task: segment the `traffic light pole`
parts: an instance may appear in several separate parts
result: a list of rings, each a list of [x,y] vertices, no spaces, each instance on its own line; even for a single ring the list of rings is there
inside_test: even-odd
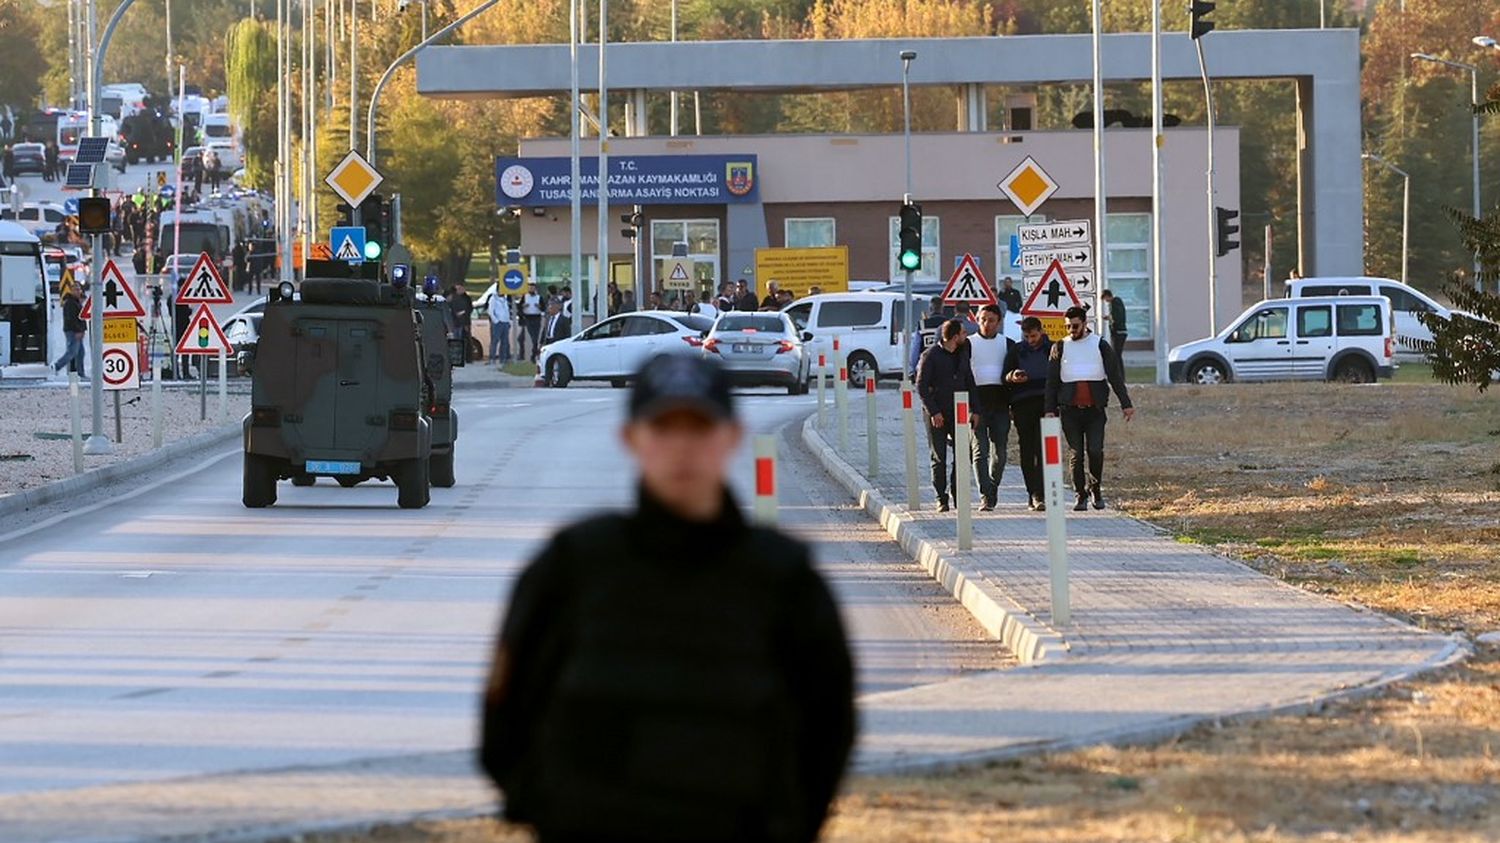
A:
[[[1169,349],[1167,312],[1165,302],[1163,224],[1163,150],[1165,139],[1163,128],[1163,92],[1161,50],[1161,0],[1152,0],[1151,60],[1152,134],[1151,157],[1152,169],[1152,271],[1153,336],[1156,384],[1162,386],[1170,385],[1167,356]]]
[[[1207,130],[1207,167],[1206,178],[1208,223],[1207,227],[1208,257],[1208,300],[1210,312],[1210,336],[1218,336],[1217,309],[1217,278],[1218,222],[1215,187],[1214,149],[1215,115],[1210,78],[1207,69],[1202,37],[1194,39],[1205,95]]]

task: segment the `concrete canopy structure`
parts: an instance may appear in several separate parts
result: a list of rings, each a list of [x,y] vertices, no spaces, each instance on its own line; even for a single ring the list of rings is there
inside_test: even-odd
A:
[[[983,86],[1083,82],[1092,79],[1091,39],[1085,34],[971,38],[622,43],[609,45],[609,87],[632,92],[628,101],[643,111],[645,92],[689,89],[788,92],[896,87],[901,83],[900,50],[916,49],[921,58],[910,67],[912,85],[966,86],[968,131],[985,131]],[[1363,199],[1358,31],[1330,30],[1218,31],[1206,37],[1208,68],[1213,79],[1289,79],[1296,83],[1300,266],[1304,275],[1357,274],[1363,269]],[[546,96],[569,90],[568,45],[433,47],[418,55],[418,93],[428,96],[466,98]],[[1149,35],[1117,34],[1104,36],[1102,57],[1105,82],[1143,81],[1150,76]],[[1200,75],[1192,42],[1184,33],[1163,36],[1163,74],[1166,79],[1197,80]],[[597,79],[597,46],[580,46],[581,78]],[[892,185],[892,197],[900,197],[899,185]],[[636,125],[629,134],[648,134]]]

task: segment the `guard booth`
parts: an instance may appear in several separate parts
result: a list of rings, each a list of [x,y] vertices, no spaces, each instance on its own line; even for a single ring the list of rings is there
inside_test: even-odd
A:
[[[49,328],[55,328],[60,337],[61,314],[46,278],[39,239],[16,222],[0,221],[0,365],[49,362],[52,358],[49,346]]]

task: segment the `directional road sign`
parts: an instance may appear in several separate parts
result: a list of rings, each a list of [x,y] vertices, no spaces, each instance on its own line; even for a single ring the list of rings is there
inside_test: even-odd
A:
[[[1090,295],[1094,289],[1094,269],[1077,269],[1069,272],[1068,277],[1076,291],[1082,296]],[[1045,274],[1045,270],[1042,274],[1027,275],[1023,277],[1023,295],[1029,295],[1041,282]]]
[[[224,281],[217,266],[208,253],[202,252],[180,287],[175,298],[175,304],[181,305],[204,304],[233,304],[233,295]]]
[[[508,294],[513,294],[520,293],[524,287],[526,282],[526,275],[523,269],[518,266],[513,266],[508,268],[501,277],[502,285],[504,292]]]
[[[1054,193],[1058,190],[1059,184],[1029,155],[998,183],[999,189],[1013,202],[1023,215],[1030,216]]]
[[[1091,244],[1091,227],[1088,219],[1024,224],[1018,226],[1016,237],[1023,248],[1052,248]]]
[[[1045,273],[1054,261],[1060,263],[1064,268],[1069,270],[1089,268],[1093,267],[1093,251],[1091,246],[1076,246],[1063,249],[1027,249],[1022,252],[1022,273],[1029,275]]]
[[[965,303],[980,305],[995,304],[998,300],[993,289],[983,275],[973,255],[965,254],[951,276],[943,292],[942,297],[944,303],[950,305]]]
[[[693,261],[683,258],[674,258],[665,262],[663,272],[663,288],[670,290],[693,290],[696,284],[695,277],[695,266]]]
[[[104,305],[103,316],[107,320],[113,317],[144,317],[146,312],[139,299],[126,281],[118,265],[111,259],[106,262],[101,277],[103,285],[100,292]],[[86,321],[92,317],[92,296],[86,298],[84,306],[79,317]]]
[[[352,206],[358,206],[383,182],[383,176],[356,151],[351,150],[327,176],[325,181],[344,201]],[[335,252],[339,251],[335,244]]]
[[[334,260],[352,263],[363,263],[365,259],[366,229],[360,225],[351,227],[333,227],[330,231],[330,247],[332,251]]]
[[[188,328],[176,346],[175,353],[179,355],[218,355],[222,350],[227,357],[234,354],[233,348],[211,311],[206,304],[201,304],[188,322]]]

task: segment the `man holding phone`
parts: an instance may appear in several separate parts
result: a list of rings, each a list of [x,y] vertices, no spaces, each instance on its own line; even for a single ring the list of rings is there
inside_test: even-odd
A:
[[[1018,441],[1021,470],[1029,500],[1028,508],[1034,511],[1044,511],[1045,495],[1042,476],[1040,421],[1043,416],[1047,376],[1052,344],[1037,316],[1028,316],[1021,321],[1023,340],[1010,346],[1004,365],[1007,383],[1010,387],[1010,410]]]

